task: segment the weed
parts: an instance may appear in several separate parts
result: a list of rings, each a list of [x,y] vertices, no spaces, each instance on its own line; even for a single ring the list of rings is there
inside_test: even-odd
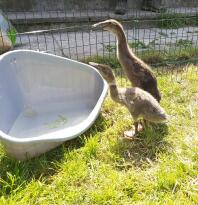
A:
[[[116,46],[114,45],[104,45],[104,49],[109,52],[114,52],[116,50]]]
[[[192,47],[193,44],[192,41],[185,39],[187,40],[180,39],[176,42],[176,46],[183,47]]]
[[[131,48],[139,49],[140,48],[144,48],[142,49],[147,48],[149,47],[143,42],[138,40],[137,40],[136,41],[130,42],[128,43]]]
[[[158,23],[157,23],[159,28],[167,28],[165,29],[178,28],[188,26],[197,26],[198,24],[198,15],[194,16],[186,16],[183,14],[175,14],[165,13],[161,13],[158,17]]]
[[[160,35],[166,37],[168,37],[168,34],[164,32],[160,31],[162,32],[159,32]]]
[[[123,205],[128,204],[197,204],[197,178],[198,168],[197,164],[198,142],[197,137],[198,129],[197,125],[198,111],[196,104],[198,95],[197,91],[198,83],[196,71],[198,67],[188,65],[186,73],[181,73],[181,80],[178,80],[178,75],[169,74],[159,75],[158,80],[159,88],[163,95],[161,104],[171,117],[170,122],[166,125],[151,125],[145,128],[143,132],[137,136],[138,140],[127,140],[122,137],[125,130],[131,128],[132,124],[132,120],[127,109],[113,102],[108,96],[103,106],[99,117],[89,131],[74,140],[66,142],[61,146],[37,158],[22,162],[15,161],[7,156],[0,144],[0,204],[18,204],[22,205],[29,204],[95,204],[99,205],[108,204],[119,204]],[[122,82],[123,86],[128,86],[129,82],[118,77],[117,79],[118,85]],[[189,112],[189,106],[191,106],[191,112]]]
[[[8,34],[8,36],[12,43],[12,45],[15,45],[16,43],[16,30],[13,28],[12,28],[7,32]]]
[[[197,59],[198,53],[198,48],[190,46],[192,42],[184,40],[180,40],[182,41],[178,41],[177,46],[180,49],[173,49],[160,51],[158,50],[152,49],[151,44],[149,50],[146,50],[139,52],[136,53],[138,57],[139,57],[145,62],[150,65],[154,66],[165,65],[168,63],[174,63],[178,62],[179,64],[186,63],[187,59],[189,61],[193,61]],[[103,56],[105,57],[99,56],[94,56],[86,58],[83,62],[87,63],[90,61],[94,61],[96,62],[110,65],[113,69],[118,68],[120,68],[120,65],[117,59],[114,55],[110,56]]]

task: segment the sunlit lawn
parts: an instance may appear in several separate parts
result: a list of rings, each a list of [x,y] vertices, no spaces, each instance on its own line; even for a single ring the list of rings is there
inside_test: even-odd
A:
[[[100,116],[90,130],[80,137],[65,143],[56,149],[37,158],[23,162],[19,162],[12,159],[7,156],[2,146],[0,146],[0,204],[25,204],[23,205],[32,204],[91,204],[163,204],[198,204],[198,72],[195,72],[198,68],[194,66],[188,66],[188,74],[184,73],[177,74],[177,78],[172,74],[158,76],[159,86],[163,96],[161,104],[165,109],[171,118],[167,125],[155,125],[148,127],[134,140],[128,140],[123,138],[123,132],[131,127],[132,120],[127,110],[114,102],[108,97],[103,105]],[[117,77],[118,82],[124,86],[126,85],[126,81]]]

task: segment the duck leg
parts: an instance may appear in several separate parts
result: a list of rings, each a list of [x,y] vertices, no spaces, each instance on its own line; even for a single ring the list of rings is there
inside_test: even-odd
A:
[[[135,133],[136,135],[139,131],[138,129],[139,125],[139,122],[134,122],[135,129]]]
[[[144,130],[144,123],[136,121],[135,120],[133,128],[130,130],[124,132],[124,137],[127,138],[131,139],[135,138],[136,135],[140,132]]]
[[[135,136],[139,131],[138,128],[139,130],[139,123],[140,122],[136,121],[134,123],[134,127],[133,125],[132,129],[129,130],[124,132],[124,137],[126,138],[133,139]]]
[[[124,137],[129,139],[133,139],[134,138],[136,133],[135,134],[135,129],[132,129],[124,132]]]
[[[144,130],[145,126],[149,125],[148,124],[148,121],[144,119],[142,120],[141,120],[138,127],[138,131],[140,132]]]
[[[142,127],[142,131],[146,126],[147,128],[150,124],[149,121],[148,121],[144,119],[143,120],[141,123]]]

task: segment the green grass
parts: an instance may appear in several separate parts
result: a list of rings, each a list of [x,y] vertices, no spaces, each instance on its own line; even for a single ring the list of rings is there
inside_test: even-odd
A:
[[[198,24],[198,15],[191,16],[187,16],[184,14],[179,14],[173,13],[175,14],[167,13],[162,13],[158,16],[157,21],[157,25],[159,28],[163,28],[170,29],[179,28],[187,26],[197,26]]]
[[[185,40],[180,40],[176,43],[178,47],[175,49],[165,50],[160,51],[152,49],[139,52],[135,54],[142,59],[142,60],[148,64],[155,66],[161,65],[165,65],[169,63],[176,63],[178,62],[179,64],[186,63],[186,61],[197,60],[198,52],[198,48],[196,47],[192,47],[191,41]],[[83,62],[88,63],[89,61],[93,61],[110,65],[112,68],[116,68],[120,67],[119,61],[114,57],[116,56],[112,54],[109,56],[103,56],[105,57],[99,56],[92,56],[82,60]]]
[[[131,48],[136,54],[139,57],[145,62],[153,66],[160,66],[169,64],[173,64],[177,63],[180,64],[188,62],[193,62],[197,61],[198,51],[198,47],[194,47],[192,41],[187,39],[183,40],[184,39],[179,39],[174,43],[176,44],[170,44],[170,49],[158,50],[155,49],[155,45],[157,45],[156,39],[152,40],[147,46],[144,42],[140,41],[133,41],[128,43]],[[90,61],[94,61],[100,63],[105,63],[109,64],[112,68],[116,68],[120,67],[120,65],[118,61],[115,57],[116,46],[112,44],[108,45],[104,45],[104,50],[110,53],[104,57],[100,56],[92,56],[82,60],[83,62],[87,63]],[[143,50],[137,50],[139,49],[145,49]],[[161,35],[165,35],[163,34],[161,33]]]
[[[103,106],[100,114],[97,120],[90,130],[74,140],[65,143],[60,147],[45,154],[37,158],[23,162],[18,162],[8,157],[0,145],[0,204],[10,205],[15,204],[25,205],[30,204],[40,204],[44,205],[53,204],[94,204],[98,205],[109,204],[115,205],[122,204],[197,204],[198,200],[198,129],[197,123],[198,117],[198,82],[197,75],[198,67],[192,66],[188,66],[179,70],[186,70],[188,67],[188,73],[177,72],[174,76],[170,74],[158,76],[159,87],[163,95],[161,104],[171,116],[170,122],[166,125],[154,125],[146,128],[144,132],[140,134],[136,140],[128,140],[123,138],[123,132],[131,127],[132,121],[127,109],[113,102],[108,96]],[[128,82],[118,77],[118,83],[128,87]]]
[[[198,53],[198,48],[190,46],[190,42],[185,41],[185,42],[178,41],[177,43],[180,44],[180,48],[167,50],[162,51],[152,50],[144,51],[138,54],[137,55],[144,61],[149,64],[156,65],[160,64],[165,65],[168,63],[172,63],[177,62],[181,65],[183,61],[190,61],[194,59],[198,60],[197,59]],[[182,43],[182,47],[181,45]]]
[[[176,46],[183,47],[192,47],[193,46],[193,42],[189,40],[185,39],[187,40],[180,39],[176,42]]]

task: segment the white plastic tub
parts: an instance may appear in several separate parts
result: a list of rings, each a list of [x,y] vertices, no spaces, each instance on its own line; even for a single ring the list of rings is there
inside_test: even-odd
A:
[[[69,140],[78,136],[89,128],[93,123],[97,117],[107,92],[108,86],[97,71],[91,66],[78,62],[49,54],[40,53],[35,51],[23,50],[18,51],[12,51],[2,55],[0,59],[0,138],[8,154],[17,159],[21,160],[33,157],[45,152],[59,145],[64,141]]]

